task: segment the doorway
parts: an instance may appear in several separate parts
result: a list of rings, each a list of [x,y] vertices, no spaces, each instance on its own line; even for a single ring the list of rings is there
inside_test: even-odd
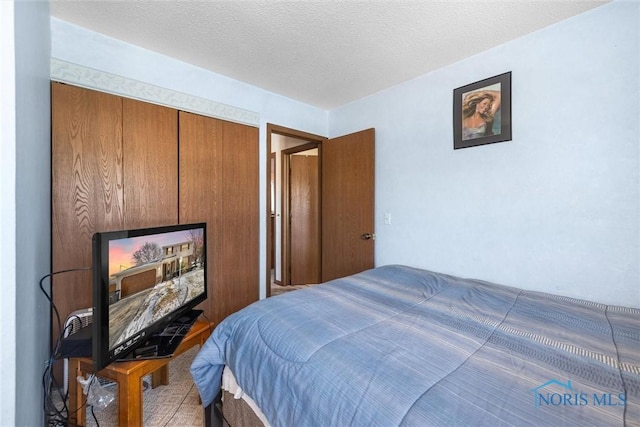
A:
[[[332,279],[357,273],[374,267],[374,198],[375,130],[372,128],[329,139],[324,137],[273,125],[267,123],[267,177],[273,177],[267,197],[267,221],[273,220],[273,227],[267,227],[267,296],[271,296],[271,277],[275,284],[291,284],[289,265],[292,238],[291,234],[282,234],[290,220],[290,211],[283,212],[283,201],[290,200],[288,195],[283,196],[283,178],[290,175],[282,173],[282,163],[295,153],[314,145],[318,148],[319,203],[321,207],[318,217],[320,232],[320,281],[325,282]],[[270,172],[275,168],[275,173]]]
[[[320,279],[320,258],[321,254],[320,235],[321,212],[320,207],[320,180],[321,144],[327,138],[271,124],[267,124],[267,175],[270,179],[267,198],[267,273],[266,296],[271,296],[271,284],[283,286],[299,284],[295,282],[317,277],[316,284]],[[312,181],[310,175],[316,175],[317,196],[313,196]],[[294,164],[294,191],[291,191],[290,166]],[[317,229],[317,259],[314,253],[314,237]],[[317,260],[317,274],[312,265],[308,264],[309,259]],[[303,233],[298,226],[311,232],[310,236],[296,234]],[[292,232],[290,220],[292,212],[294,215]],[[296,248],[296,252],[291,260],[292,247]],[[313,163],[317,163],[317,172],[313,172]],[[316,204],[317,212],[311,208],[311,204]],[[292,283],[291,267],[294,266]],[[308,152],[314,149],[318,152]],[[300,244],[304,249],[300,251]]]

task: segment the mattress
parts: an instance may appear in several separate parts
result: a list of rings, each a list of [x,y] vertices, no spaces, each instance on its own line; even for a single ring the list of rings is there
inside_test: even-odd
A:
[[[223,366],[230,366],[241,389],[254,400],[272,426],[479,425],[495,426],[530,425],[640,425],[640,309],[613,306],[456,277],[405,266],[386,266],[257,302],[232,315],[219,324],[192,363],[191,372],[205,405],[211,402],[221,387]]]

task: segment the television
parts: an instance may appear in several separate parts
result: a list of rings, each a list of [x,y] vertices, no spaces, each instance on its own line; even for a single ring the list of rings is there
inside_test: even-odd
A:
[[[92,358],[96,372],[115,361],[132,359],[166,357],[170,356],[198,316],[202,311],[193,308],[207,298],[207,265],[206,256],[207,238],[205,222],[149,228],[95,233],[92,240],[93,272]]]

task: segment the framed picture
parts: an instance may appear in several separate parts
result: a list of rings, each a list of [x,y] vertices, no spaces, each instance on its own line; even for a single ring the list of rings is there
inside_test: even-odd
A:
[[[508,72],[454,89],[453,111],[454,149],[456,149],[507,141],[512,139],[511,126],[511,72]]]

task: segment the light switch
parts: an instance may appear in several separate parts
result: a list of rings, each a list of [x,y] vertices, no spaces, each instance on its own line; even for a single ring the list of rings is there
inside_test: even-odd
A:
[[[391,213],[385,213],[384,216],[384,224],[386,225],[390,225],[391,223]]]

